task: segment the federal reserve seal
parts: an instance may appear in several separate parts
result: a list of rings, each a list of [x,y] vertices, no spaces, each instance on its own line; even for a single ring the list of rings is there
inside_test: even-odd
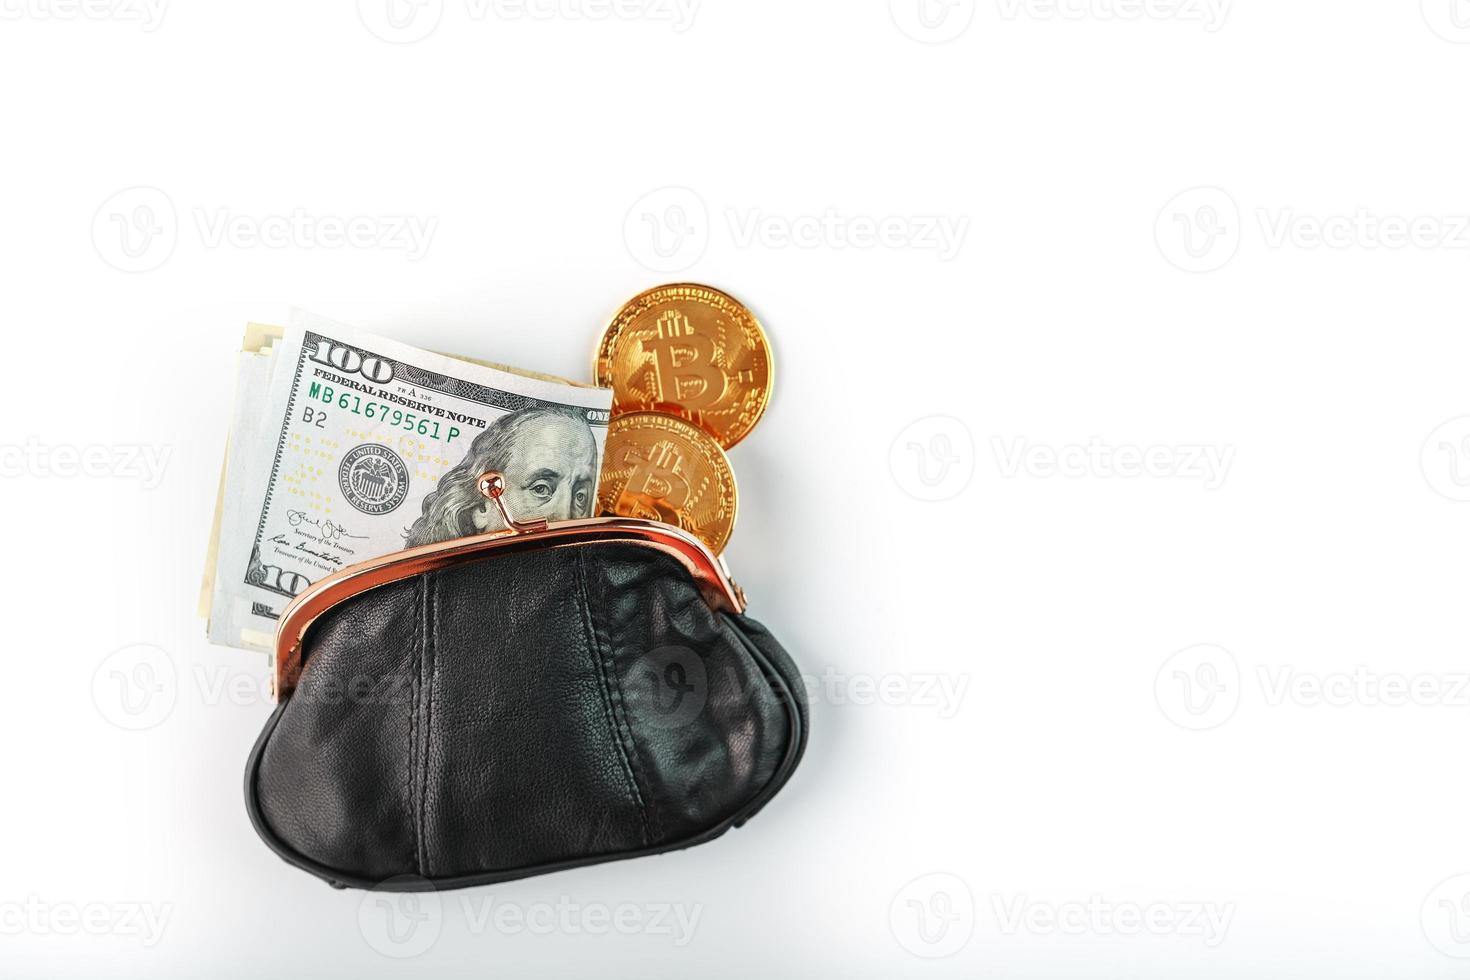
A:
[[[391,512],[403,503],[408,494],[409,476],[406,464],[392,449],[379,444],[363,444],[352,449],[343,458],[339,467],[339,484],[346,499],[354,508],[371,515],[382,515]]]

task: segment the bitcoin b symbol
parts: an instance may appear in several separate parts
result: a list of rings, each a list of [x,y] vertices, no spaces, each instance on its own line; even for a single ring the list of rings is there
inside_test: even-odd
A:
[[[626,506],[629,514],[636,514],[639,503],[653,511],[663,521],[677,524],[680,512],[690,496],[691,489],[688,481],[679,470],[681,460],[672,447],[665,444],[658,447],[647,457],[633,449],[624,456],[624,463],[634,467],[618,503],[618,513],[623,513]]]
[[[652,412],[633,412],[615,416],[609,425],[603,470],[598,492],[598,507],[601,514],[660,521],[676,526],[700,539],[717,555],[724,546],[733,528],[737,505],[734,479],[723,451],[709,434],[677,416]]]
[[[726,379],[724,374],[714,362],[716,350],[712,340],[693,331],[686,316],[670,309],[663,313],[657,321],[658,337],[642,340],[643,350],[653,355],[656,401],[677,403],[691,409],[702,409],[713,405],[726,395]]]

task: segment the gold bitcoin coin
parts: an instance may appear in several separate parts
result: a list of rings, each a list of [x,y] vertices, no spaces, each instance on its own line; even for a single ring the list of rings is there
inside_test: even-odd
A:
[[[615,417],[609,426],[598,494],[598,508],[600,514],[650,519],[678,526],[702,540],[716,554],[720,554],[729,538],[735,521],[737,506],[735,480],[724,453],[711,436],[681,418],[654,412],[636,412]]]
[[[594,372],[597,385],[614,389],[613,414],[638,411],[656,411],[683,417],[711,435],[724,449],[735,445],[751,431],[770,401],[773,381],[770,345],[758,321],[744,305],[719,289],[697,284],[671,284],[650,289],[629,300],[609,323],[599,346]]]

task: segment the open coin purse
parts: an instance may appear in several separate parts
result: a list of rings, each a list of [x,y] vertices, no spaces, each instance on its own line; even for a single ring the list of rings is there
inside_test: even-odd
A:
[[[340,886],[413,890],[486,884],[587,864],[658,853],[705,842],[752,817],[788,780],[805,747],[808,708],[796,666],[768,631],[744,615],[744,595],[700,540],[668,524],[613,517],[557,522],[517,522],[504,510],[499,474],[486,473],[479,487],[499,507],[506,529],[401,551],[346,568],[310,586],[286,608],[279,623],[274,660],[276,707],[250,755],[245,776],[246,805],[259,836],[286,861]]]

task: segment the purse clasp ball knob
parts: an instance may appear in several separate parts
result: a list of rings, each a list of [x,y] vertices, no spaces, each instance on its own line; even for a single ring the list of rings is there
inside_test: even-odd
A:
[[[502,497],[505,489],[504,475],[497,471],[486,471],[479,476],[477,483],[479,491],[495,505],[507,528],[519,533],[524,533],[545,530],[549,523],[544,519],[523,522],[515,519],[510,513]]]

